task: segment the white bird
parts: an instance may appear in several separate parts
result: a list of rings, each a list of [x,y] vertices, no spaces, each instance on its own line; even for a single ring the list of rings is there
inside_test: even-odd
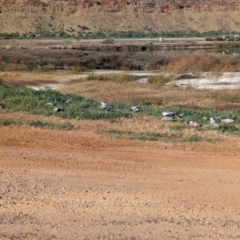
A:
[[[184,116],[184,114],[178,114],[178,117],[183,118]]]
[[[161,121],[173,121],[174,120],[173,117],[170,117],[166,116],[162,118]]]
[[[56,112],[59,112],[64,110],[61,108],[55,107],[57,108],[52,109]]]
[[[111,111],[112,110],[110,106],[106,103],[101,101],[100,103],[100,105],[101,103],[100,108],[107,111]]]
[[[101,103],[100,108],[105,109],[108,107],[108,104],[104,102],[102,102],[101,100],[100,105]]]
[[[53,103],[49,102],[44,105],[48,106],[53,106]]]
[[[232,119],[222,119],[221,122],[226,123],[233,123],[235,121]]]
[[[198,123],[193,121],[190,121],[189,124],[191,127],[196,127],[194,128],[199,127],[202,126]]]
[[[67,99],[65,103],[68,104],[70,101],[71,103],[71,98],[70,98],[68,99]]]
[[[162,115],[165,117],[172,117],[176,114],[173,112],[162,112]]]
[[[141,110],[136,106],[131,106],[131,110],[135,112],[139,112]]]
[[[215,119],[214,118],[210,118],[210,125],[215,128],[218,128],[219,126],[219,124],[215,122]]]

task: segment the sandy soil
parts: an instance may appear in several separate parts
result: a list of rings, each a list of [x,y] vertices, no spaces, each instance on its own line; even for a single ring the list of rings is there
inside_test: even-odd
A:
[[[99,133],[96,127],[100,122],[79,121],[77,129],[69,131],[50,130],[27,127],[0,127],[0,239],[132,239],[240,239],[240,139],[227,137],[220,142],[176,143],[153,142],[113,138]]]

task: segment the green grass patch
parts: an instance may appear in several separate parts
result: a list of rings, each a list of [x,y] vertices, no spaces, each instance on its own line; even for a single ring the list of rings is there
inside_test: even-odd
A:
[[[175,124],[175,125],[168,127],[171,129],[169,130],[178,131],[182,131],[187,128],[187,125],[185,124]]]
[[[20,125],[20,122],[9,119],[0,119],[0,127],[3,126],[9,126],[14,125],[15,126]]]
[[[159,133],[153,132],[147,132],[137,133],[129,131],[124,131],[110,130],[106,132],[111,136],[119,138],[135,139],[145,141],[158,141],[160,140],[166,142],[193,142],[204,141],[213,142],[217,140],[203,137],[197,134],[190,135],[185,137],[182,133],[178,132]]]
[[[134,139],[146,141],[146,140],[151,141],[155,141],[159,140],[161,136],[160,135],[159,133],[151,132],[136,133],[134,132],[129,131],[125,132],[126,131],[109,130],[107,133],[112,136],[122,138]]]
[[[101,119],[109,119],[109,120],[122,117],[132,117],[132,113],[130,111],[130,106],[118,103],[111,103],[111,111],[106,111],[101,109],[99,102],[79,96],[71,94],[62,94],[56,91],[46,90],[36,91],[32,89],[12,86],[10,86],[0,81],[0,102],[6,103],[6,110],[11,111],[21,111],[28,112],[32,114],[42,115],[49,116],[54,115],[58,116],[62,118],[73,119],[90,119],[94,120]],[[55,112],[54,108],[58,108],[62,110]],[[45,105],[49,103],[52,105]],[[70,102],[67,101],[70,99]]]
[[[225,132],[235,134],[240,133],[239,131],[239,127],[238,129],[234,124],[220,124],[218,130],[223,133],[227,133]]]
[[[196,142],[205,140],[207,139],[204,139],[200,136],[196,134],[188,136],[183,139],[184,142]]]
[[[55,124],[47,122],[39,121],[40,120],[28,122],[26,121],[17,121],[10,119],[0,119],[0,127],[3,126],[30,126],[38,128],[59,129],[57,130],[71,130],[75,127],[73,125],[69,123],[63,124]]]
[[[71,130],[75,127],[73,125],[69,123],[65,124],[56,124],[45,122],[39,121],[39,120],[37,121],[33,121],[29,123],[29,125],[34,127],[41,128],[55,129],[62,130]]]

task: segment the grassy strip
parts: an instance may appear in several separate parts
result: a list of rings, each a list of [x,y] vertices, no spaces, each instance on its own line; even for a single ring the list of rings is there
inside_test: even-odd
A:
[[[56,115],[62,118],[75,119],[90,119],[94,120],[99,119],[112,119],[122,117],[132,117],[131,111],[127,110],[128,107],[121,104],[116,103],[111,106],[114,111],[105,111],[99,108],[100,104],[96,101],[79,96],[71,94],[64,95],[58,92],[49,90],[45,91],[36,91],[31,89],[25,88],[19,88],[5,84],[1,80],[0,85],[0,101],[5,103],[8,109],[12,111],[22,111],[45,116]],[[55,108],[59,109],[59,111],[55,112],[54,109]],[[71,102],[67,103],[69,99]],[[45,105],[49,103],[52,105]]]
[[[9,119],[0,119],[0,127],[3,126],[8,126],[15,125],[13,126],[21,125],[21,123],[20,122]]]
[[[159,140],[161,136],[160,135],[159,133],[151,132],[138,133],[127,131],[129,132],[113,130],[109,130],[107,133],[112,136],[122,138],[134,139],[143,140],[155,141]]]
[[[55,129],[62,130],[71,130],[75,127],[73,125],[69,123],[65,124],[54,124],[46,122],[44,122],[37,120],[39,121],[33,121],[29,123],[29,125],[34,127],[41,128]]]
[[[63,124],[55,124],[41,121],[37,120],[39,121],[24,122],[16,121],[9,119],[0,119],[0,127],[3,126],[21,126],[25,125],[34,127],[39,128],[55,129],[62,130],[71,130],[75,127],[73,125],[69,123]]]
[[[121,138],[125,138],[146,141],[156,141],[161,140],[165,142],[174,142],[178,141],[185,142],[189,142],[208,141],[216,141],[216,140],[208,138],[203,137],[196,133],[195,133],[191,135],[185,136],[181,133],[180,132],[170,133],[163,133],[149,132],[145,132],[137,133],[129,131],[124,131],[111,130],[107,131],[107,134],[113,137]]]
[[[136,114],[140,114],[148,116],[152,116],[162,118],[162,111],[171,111],[176,113],[176,115],[181,114],[185,116],[181,119],[176,116],[176,122],[183,123],[187,123],[190,121],[196,121],[201,124],[208,124],[208,120],[203,120],[212,117],[220,119],[227,118],[231,118],[235,120],[234,124],[228,125],[224,124],[220,129],[222,132],[229,131],[231,132],[238,131],[238,128],[232,126],[240,123],[240,117],[239,112],[232,110],[228,110],[220,111],[212,109],[199,109],[175,107],[164,109],[158,107],[145,105],[138,105],[142,112],[137,113],[131,112],[131,104],[115,103],[111,103],[110,106],[111,110],[107,111],[100,108],[99,102],[79,96],[71,94],[67,94],[65,95],[55,91],[46,90],[42,91],[37,91],[26,88],[20,88],[8,85],[0,81],[0,102],[4,103],[10,111],[22,111],[46,116],[55,115],[62,118],[73,119],[92,119],[90,120],[105,119],[110,120],[123,117],[132,117]],[[60,111],[53,111],[55,107]],[[45,104],[50,103],[49,106]]]

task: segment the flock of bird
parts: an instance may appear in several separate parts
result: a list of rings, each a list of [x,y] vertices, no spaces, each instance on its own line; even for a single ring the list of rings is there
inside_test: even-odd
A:
[[[163,117],[161,120],[164,121],[172,121],[174,120],[174,116],[177,115],[173,112],[164,112],[162,113]],[[214,128],[218,128],[219,127],[219,123],[216,122],[215,118],[211,118],[213,117],[209,118],[209,119],[210,126]],[[200,127],[203,125],[199,123],[194,121],[189,121],[189,126],[191,127],[198,128],[196,127]],[[222,124],[223,123],[227,123],[227,124],[235,122],[234,121],[234,119],[230,119],[226,118],[227,119],[221,119]],[[178,117],[182,118],[185,115],[181,114],[178,114]],[[202,121],[203,120],[205,121],[208,120],[206,117],[203,117]]]
[[[174,112],[168,112],[164,111],[163,113],[162,111],[162,116],[161,121],[174,121],[176,116],[180,118],[183,118],[184,116],[184,114],[177,114]],[[209,119],[210,126],[214,128],[218,128],[219,127],[219,123],[217,123],[215,118],[211,117]],[[100,108],[104,110],[110,111],[111,109],[111,107],[106,103],[102,101],[100,103]],[[203,126],[201,125],[203,124],[193,121],[189,121],[189,126],[195,128]],[[235,122],[234,121],[234,119],[230,119],[226,118],[227,119],[221,119],[222,124],[223,123],[227,123],[227,124]],[[142,110],[136,106],[131,106],[131,111],[135,112],[139,112]],[[201,119],[205,121],[208,120],[206,117],[203,117],[203,119]]]
[[[164,111],[163,113],[162,111],[162,116],[161,121],[175,121],[175,117],[183,118],[184,116],[184,114],[177,114],[174,112],[170,112]],[[219,122],[229,124],[234,122],[234,119],[227,118],[219,120],[218,118],[218,122],[216,122],[216,119],[212,117],[208,119],[210,120],[209,121],[210,126],[214,128],[218,128],[219,126]],[[100,108],[107,111],[111,111],[113,109],[105,102],[101,101],[100,104]],[[194,121],[189,121],[189,126],[195,128],[203,126],[199,123]],[[139,107],[135,106],[131,106],[131,111],[136,112],[142,112],[142,111]],[[59,112],[64,110],[63,109],[58,107],[56,107],[52,110],[55,112]],[[6,107],[6,105],[2,103],[0,103],[0,108],[2,108],[2,109]],[[49,102],[44,105],[51,106],[55,105],[54,104],[50,102]],[[70,103],[72,99],[70,98],[65,101],[66,104]],[[203,116],[202,120],[207,122],[208,118],[204,117]]]
[[[63,111],[63,108],[57,107],[56,107],[52,110],[55,112],[59,112]],[[55,105],[51,102],[49,102],[44,105],[48,106],[52,106]],[[66,100],[65,103],[66,104],[70,103],[72,100],[71,98],[70,98]]]

